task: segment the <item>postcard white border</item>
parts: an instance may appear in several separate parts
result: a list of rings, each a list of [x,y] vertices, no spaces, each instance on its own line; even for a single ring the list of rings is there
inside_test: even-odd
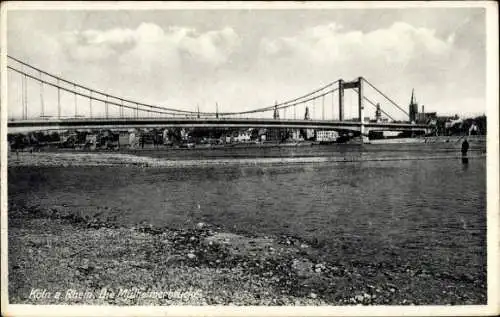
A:
[[[499,137],[499,115],[498,12],[498,3],[491,1],[436,1],[430,2],[424,1],[406,2],[402,1],[356,2],[250,2],[178,2],[85,2],[81,1],[69,2],[51,2],[35,1],[31,2],[11,1],[1,3],[0,48],[1,79],[0,166],[1,184],[0,188],[1,216],[1,298],[2,314],[9,316],[137,316],[178,315],[201,316],[300,316],[304,315],[325,316],[339,315],[350,316],[390,316],[405,315],[434,316],[432,315],[453,316],[498,315],[500,311],[499,246]],[[423,8],[436,8],[481,7],[486,9],[487,47],[487,152],[487,218],[488,304],[473,306],[316,306],[299,307],[287,306],[279,307],[257,306],[125,306],[50,305],[8,305],[7,282],[7,181],[6,125],[7,117],[6,51],[7,45],[7,11],[14,10],[133,10],[218,9],[330,9],[353,8]]]

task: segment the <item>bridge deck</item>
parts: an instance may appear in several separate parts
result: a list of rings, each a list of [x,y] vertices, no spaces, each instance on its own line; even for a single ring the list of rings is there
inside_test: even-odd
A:
[[[97,128],[114,129],[145,128],[168,128],[179,127],[190,128],[194,127],[247,128],[294,128],[325,129],[359,131],[361,127],[361,122],[355,121],[315,120],[273,119],[237,118],[73,118],[69,119],[48,119],[26,120],[8,120],[8,126],[9,130],[17,128],[30,128],[31,130],[68,129],[93,129]],[[363,124],[366,130],[421,131],[427,129],[428,125],[403,123],[381,123],[367,122]]]

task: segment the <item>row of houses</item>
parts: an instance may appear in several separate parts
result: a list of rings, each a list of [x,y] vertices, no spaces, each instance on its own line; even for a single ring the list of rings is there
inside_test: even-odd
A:
[[[336,141],[339,136],[338,131],[326,130],[302,129],[264,128],[257,129],[251,128],[249,129],[229,129],[213,135],[209,133],[195,133],[195,130],[181,129],[130,130],[117,132],[118,136],[117,141],[119,147],[143,147],[149,144],[158,145],[162,144],[167,145],[187,143],[218,144],[256,142],[283,142],[292,141],[294,142],[307,140],[317,141],[332,142]],[[88,142],[97,142],[96,139],[89,136]]]
[[[249,129],[226,129],[217,131],[213,129],[202,130],[190,129],[134,129],[117,131],[107,130],[96,131],[92,130],[79,130],[49,131],[9,136],[9,144],[14,144],[14,147],[41,146],[52,144],[63,147],[72,148],[87,148],[91,149],[102,148],[141,148],[147,146],[170,145],[190,143],[197,144],[217,144],[259,142],[279,142],[317,141],[334,142],[339,136],[336,131],[307,129],[263,128],[259,129],[251,128]]]

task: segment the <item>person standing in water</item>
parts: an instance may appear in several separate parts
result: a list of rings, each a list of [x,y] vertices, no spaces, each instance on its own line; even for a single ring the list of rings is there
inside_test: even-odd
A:
[[[462,156],[467,156],[467,153],[469,148],[469,144],[467,140],[468,139],[465,139],[462,144],[461,150],[462,154]]]
[[[467,153],[469,148],[469,144],[467,140],[468,139],[465,139],[462,144],[461,150],[462,154],[462,163],[464,164],[468,164],[468,160]]]

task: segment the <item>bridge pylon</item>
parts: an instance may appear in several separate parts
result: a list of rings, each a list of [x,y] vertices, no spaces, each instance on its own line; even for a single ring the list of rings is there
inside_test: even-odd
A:
[[[341,78],[339,81],[339,119],[341,122],[344,118],[344,112],[343,114],[344,106],[344,89],[358,89],[358,114],[360,123],[360,127],[361,139],[363,143],[363,137],[365,137],[364,111],[364,106],[363,102],[364,98],[363,89],[363,83],[364,79],[360,76],[354,81],[348,82],[344,82]]]
[[[363,83],[363,79],[362,77],[358,77],[358,110],[359,116],[361,123],[360,130],[361,142],[363,142],[363,139],[365,135],[364,116],[364,107],[363,102],[364,98]]]

